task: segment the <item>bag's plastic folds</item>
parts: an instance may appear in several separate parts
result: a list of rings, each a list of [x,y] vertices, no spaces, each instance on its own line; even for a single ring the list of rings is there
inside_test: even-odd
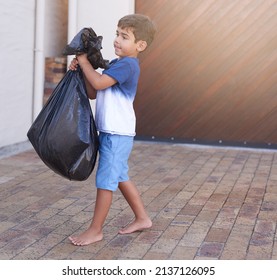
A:
[[[71,180],[83,181],[87,179],[93,170],[95,165],[98,149],[98,137],[93,116],[87,95],[84,81],[80,68],[76,71],[69,70],[57,86],[40,113],[37,117],[27,133],[29,139],[37,153],[44,163],[55,172]]]
[[[93,29],[91,28],[83,28],[64,49],[63,52],[64,55],[76,55],[84,53],[87,53],[87,57],[94,69],[101,68],[106,69],[109,65],[109,61],[104,59],[103,58],[101,53],[102,45],[102,41],[103,37],[101,36],[97,36]]]

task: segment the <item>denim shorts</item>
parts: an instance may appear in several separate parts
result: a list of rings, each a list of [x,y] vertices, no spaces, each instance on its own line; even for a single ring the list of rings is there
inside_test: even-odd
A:
[[[134,137],[132,136],[116,135],[100,132],[99,136],[99,140],[100,144],[99,147],[99,157],[98,168],[96,174],[96,187],[98,188],[112,191],[116,191],[120,182],[124,182],[129,180],[128,171],[128,161],[130,154],[132,150]]]

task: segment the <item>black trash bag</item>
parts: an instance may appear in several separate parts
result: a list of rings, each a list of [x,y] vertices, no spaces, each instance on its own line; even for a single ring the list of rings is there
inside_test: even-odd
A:
[[[71,180],[82,181],[87,179],[92,172],[94,168],[97,156],[98,148],[98,137],[93,116],[87,95],[84,81],[80,67],[75,71],[69,70],[54,90],[52,94],[28,131],[27,135],[31,143],[39,156],[46,165],[55,172]]]
[[[91,28],[83,28],[64,49],[63,51],[63,55],[79,55],[77,54],[87,53],[87,56],[89,61],[95,70],[96,69],[100,68],[107,69],[109,65],[109,61],[104,59],[103,58],[100,50],[102,49],[102,41],[103,37],[101,36],[97,36],[93,29]]]

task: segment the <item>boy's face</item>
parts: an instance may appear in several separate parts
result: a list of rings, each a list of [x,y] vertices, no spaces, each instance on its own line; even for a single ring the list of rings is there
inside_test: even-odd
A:
[[[115,54],[120,58],[123,57],[137,57],[139,53],[140,52],[144,50],[148,44],[144,41],[139,41],[135,42],[135,37],[133,32],[131,28],[127,28],[123,29],[119,27],[118,27],[116,31],[116,37],[114,41]]]

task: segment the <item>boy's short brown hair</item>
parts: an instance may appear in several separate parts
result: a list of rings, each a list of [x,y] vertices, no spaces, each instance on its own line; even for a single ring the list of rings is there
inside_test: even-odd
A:
[[[154,24],[149,17],[141,14],[133,14],[125,16],[118,21],[118,27],[123,28],[121,29],[126,29],[130,28],[134,34],[136,42],[140,40],[145,41],[146,41],[148,47],[152,43],[156,30],[156,28]]]

